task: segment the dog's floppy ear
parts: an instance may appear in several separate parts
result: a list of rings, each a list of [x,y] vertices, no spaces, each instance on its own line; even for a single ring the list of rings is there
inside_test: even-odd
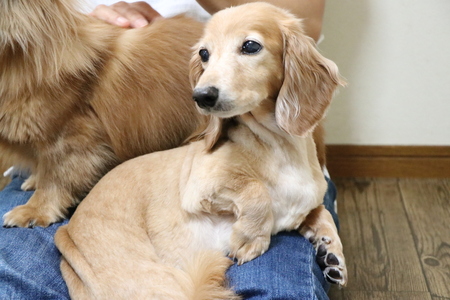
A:
[[[193,53],[189,63],[189,78],[192,89],[194,89],[200,77],[203,72],[203,67],[202,67],[200,55],[198,53],[198,45],[197,45],[193,47],[195,48],[194,53]]]
[[[313,40],[305,35],[302,28],[301,20],[292,17],[285,20],[281,23],[281,28],[284,39],[284,80],[277,99],[276,108],[276,119],[278,126],[290,134],[302,136],[313,130],[318,123],[324,116],[325,112],[329,105],[333,96],[334,91],[338,84],[344,85],[344,82],[340,79],[337,67],[333,62],[323,57],[316,49]]]

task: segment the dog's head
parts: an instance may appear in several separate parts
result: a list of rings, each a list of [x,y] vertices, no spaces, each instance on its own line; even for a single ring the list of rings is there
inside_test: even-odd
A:
[[[212,115],[213,127],[217,128],[218,121],[214,118],[227,118],[246,113],[258,108],[263,102],[273,102],[275,119],[278,126],[290,134],[302,136],[313,130],[324,114],[331,101],[335,88],[342,83],[335,64],[321,55],[316,49],[313,40],[305,35],[300,20],[284,10],[266,3],[251,3],[223,10],[214,15],[206,26],[204,35],[196,47],[190,63],[190,80],[194,90],[193,97],[202,113]]]

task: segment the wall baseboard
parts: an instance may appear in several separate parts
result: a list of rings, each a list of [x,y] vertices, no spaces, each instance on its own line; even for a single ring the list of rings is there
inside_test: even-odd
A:
[[[350,145],[327,145],[327,167],[330,173],[334,177],[411,177],[434,178],[450,178],[450,146],[372,146]]]

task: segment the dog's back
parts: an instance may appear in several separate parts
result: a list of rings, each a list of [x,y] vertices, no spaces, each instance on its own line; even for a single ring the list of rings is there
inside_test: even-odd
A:
[[[105,23],[76,11],[76,0],[18,0],[14,1],[0,0],[0,130],[0,148],[2,158],[15,165],[19,163],[31,169],[32,175],[22,188],[36,190],[29,203],[10,212],[4,217],[6,226],[46,226],[61,219],[67,213],[67,208],[77,203],[107,171],[124,160],[147,153],[179,146],[203,120],[191,98],[191,90],[188,77],[188,63],[192,47],[201,35],[202,24],[186,17],[158,20],[142,29],[124,29]]]
[[[188,73],[188,64],[193,44],[200,36],[202,25],[194,20],[180,16],[170,19],[159,20],[147,28],[126,31],[117,41],[117,47],[113,56],[106,64],[96,90],[92,99],[92,105],[105,127],[111,140],[112,145],[118,155],[122,160],[158,150],[171,148],[180,145],[187,136],[194,131],[202,118],[197,111],[191,98],[192,89],[189,84]],[[146,124],[151,124],[151,133],[149,128]]]
[[[203,25],[189,18],[181,17],[159,20],[144,28],[127,30],[110,25],[73,11],[76,1],[62,0],[53,3],[43,0],[32,2],[18,0],[16,4],[7,5],[5,0],[0,0],[0,8],[6,5],[0,15],[0,28],[4,34],[0,39],[0,111],[1,115],[0,142],[9,143],[29,144],[55,139],[77,112],[86,116],[86,110],[93,110],[107,133],[115,153],[123,160],[142,154],[179,145],[196,127],[201,119],[191,99],[191,89],[188,78],[188,62],[193,44],[199,39]],[[40,19],[39,8],[46,11],[48,20]]]

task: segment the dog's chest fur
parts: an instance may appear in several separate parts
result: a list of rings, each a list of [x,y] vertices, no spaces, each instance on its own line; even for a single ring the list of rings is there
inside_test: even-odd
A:
[[[320,194],[319,182],[323,177],[317,178],[317,169],[320,169],[316,160],[311,161],[311,155],[315,156],[315,151],[314,144],[311,137],[302,138],[294,137],[290,137],[286,140],[271,144],[266,154],[261,157],[261,174],[264,175],[263,180],[267,187],[272,200],[272,210],[274,221],[272,235],[284,230],[291,230],[299,228],[304,219],[309,212],[320,204],[322,200]]]
[[[274,226],[272,231],[273,235],[280,231],[287,230],[292,230],[298,228],[306,216],[311,210],[319,205],[318,200],[318,194],[319,190],[316,182],[309,165],[304,165],[303,169],[293,165],[286,164],[278,167],[278,171],[276,181],[273,186],[269,186],[269,190],[272,200],[272,207],[274,218]]]
[[[323,178],[316,158],[311,164],[311,156],[315,156],[315,148],[312,137],[301,138],[293,137],[280,137],[265,130],[266,137],[254,133],[255,129],[250,130],[248,126],[241,126],[230,133],[230,140],[211,154],[203,154],[194,158],[189,164],[187,183],[181,197],[183,209],[194,215],[188,226],[192,232],[195,240],[204,247],[219,249],[226,252],[233,225],[236,219],[230,215],[238,213],[234,201],[244,193],[246,183],[255,180],[261,182],[270,196],[272,213],[274,218],[272,234],[285,230],[297,229],[308,213],[322,202],[323,190],[320,186]]]
[[[26,143],[42,139],[46,136],[48,124],[52,124],[53,120],[49,117],[51,116],[52,108],[45,105],[45,101],[40,101],[30,96],[25,96],[24,98],[11,100],[2,104],[0,107],[1,111],[0,120],[0,135],[5,139],[12,143]]]
[[[259,173],[262,177],[261,179],[267,187],[272,200],[272,211],[274,219],[272,234],[285,230],[297,229],[308,213],[322,202],[325,182],[318,161],[314,142],[311,134],[305,137],[292,136],[280,130],[273,119],[273,115],[264,113],[260,115],[245,115],[244,120],[249,129],[246,133],[244,130],[238,131],[235,138],[240,140],[241,144],[251,149],[258,143],[264,145],[261,152],[250,151],[251,155],[255,155],[258,159]],[[254,145],[247,142],[251,141]]]

